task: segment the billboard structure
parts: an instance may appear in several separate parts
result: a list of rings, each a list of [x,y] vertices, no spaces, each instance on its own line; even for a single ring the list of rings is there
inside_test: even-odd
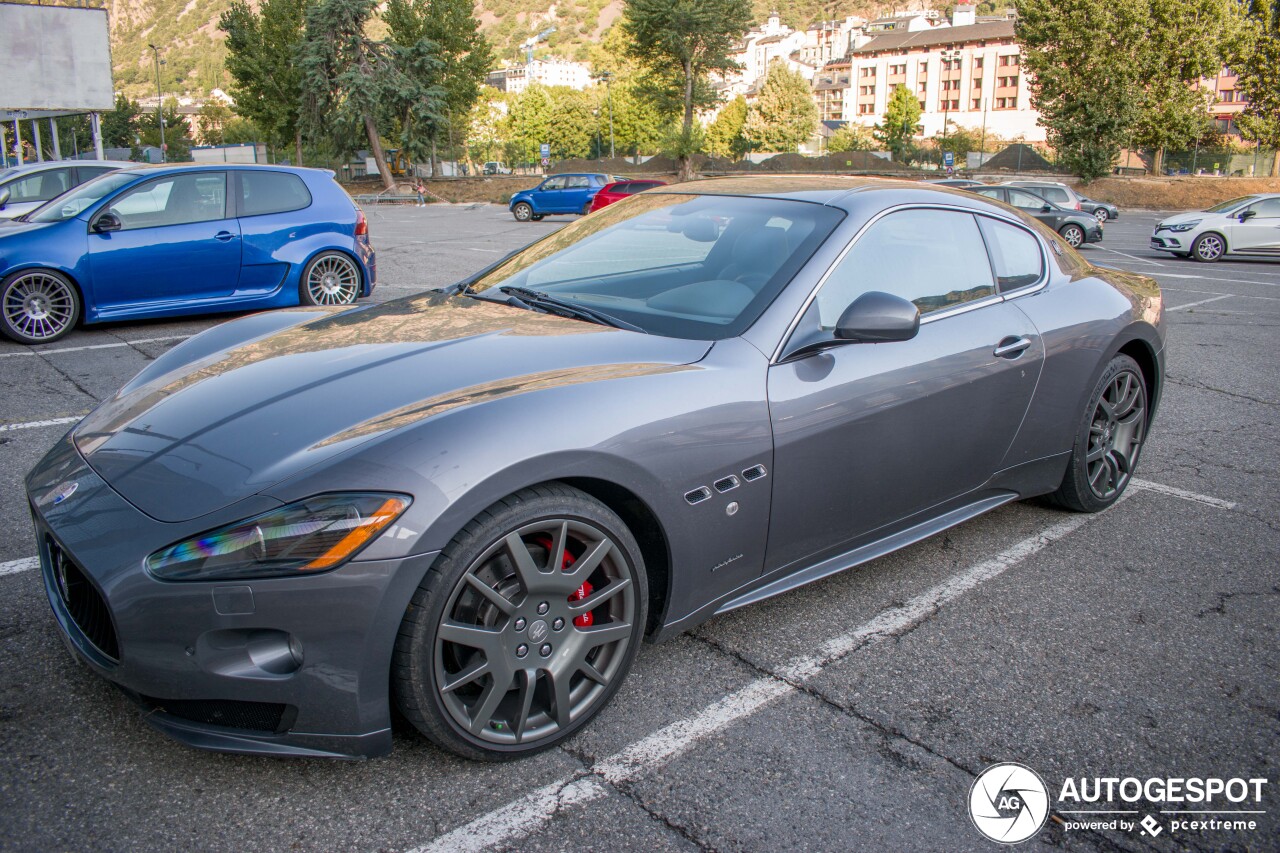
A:
[[[0,52],[0,120],[8,122],[19,141],[17,152],[21,159],[21,121],[32,120],[32,132],[39,140],[39,120],[48,119],[51,123],[60,115],[92,113],[96,145],[99,149],[97,112],[114,108],[114,92],[106,10],[65,6],[50,6],[0,2],[0,32],[5,33],[5,49]],[[4,152],[9,150],[8,140],[0,136]]]

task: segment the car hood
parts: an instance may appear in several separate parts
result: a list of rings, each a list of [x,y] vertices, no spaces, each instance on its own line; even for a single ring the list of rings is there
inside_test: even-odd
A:
[[[23,234],[28,234],[48,228],[57,223],[37,223],[21,221],[11,218],[7,219],[0,219],[0,238],[11,237]]]
[[[1207,219],[1219,215],[1202,211],[1191,211],[1173,215],[1165,218],[1160,221],[1159,225],[1173,225]]]
[[[457,409],[519,394],[545,392],[561,386],[669,371],[704,358],[712,344],[630,332],[469,298],[433,293],[374,306],[327,313],[302,312],[292,327],[212,350],[198,337],[182,345],[194,358],[176,349],[90,415],[74,431],[78,450],[103,479],[140,510],[162,521],[182,521],[213,512],[371,440]],[[226,336],[225,325],[205,334]]]

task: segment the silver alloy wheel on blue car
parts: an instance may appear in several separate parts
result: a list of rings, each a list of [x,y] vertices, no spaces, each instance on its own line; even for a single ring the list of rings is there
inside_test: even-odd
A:
[[[305,304],[327,306],[354,304],[359,295],[361,284],[360,272],[353,260],[345,254],[338,252],[325,252],[313,259],[307,267],[303,277],[302,299]]]
[[[1,326],[6,335],[22,343],[31,344],[49,343],[65,335],[78,321],[81,310],[79,296],[74,286],[61,274],[48,270],[29,270],[12,275],[3,283],[0,313]]]
[[[515,205],[512,210],[514,218],[518,221],[525,222],[533,218],[533,210],[530,204],[524,202],[520,202]]]

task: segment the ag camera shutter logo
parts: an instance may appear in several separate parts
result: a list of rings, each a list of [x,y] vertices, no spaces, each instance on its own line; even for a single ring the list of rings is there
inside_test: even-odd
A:
[[[969,814],[974,825],[987,839],[1004,844],[1017,844],[1034,836],[1042,829],[1049,815],[1049,800],[1046,785],[1039,775],[1024,765],[1011,762],[994,764],[982,772],[971,787],[969,799]]]

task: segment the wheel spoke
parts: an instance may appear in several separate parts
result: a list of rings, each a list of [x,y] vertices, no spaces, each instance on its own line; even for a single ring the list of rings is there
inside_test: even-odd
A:
[[[520,695],[520,708],[513,728],[516,742],[518,743],[522,741],[527,726],[536,686],[537,670],[524,669],[519,672],[516,677],[519,683]]]
[[[441,689],[442,693],[451,693],[460,687],[473,682],[483,676],[490,673],[489,660],[479,660],[447,681]]]
[[[601,626],[577,629],[587,640],[586,648],[590,649],[602,645],[628,639],[632,632],[632,625],[628,622],[613,622]]]
[[[505,695],[510,684],[510,678],[504,683],[491,676],[490,681],[473,708],[470,727],[473,734],[479,734],[491,721],[494,713]]]
[[[593,592],[589,597],[580,601],[571,603],[569,607],[570,612],[576,615],[593,610],[629,587],[631,583],[629,579],[618,579],[612,581],[606,586]]]
[[[1088,452],[1086,456],[1086,463],[1092,463],[1101,459],[1106,453],[1106,444],[1100,444]]]
[[[540,571],[528,547],[521,537],[518,532],[512,532],[505,537],[504,544],[526,593],[533,592],[539,585],[539,581],[544,578],[544,573]]]
[[[1104,395],[1098,402],[1098,407],[1103,413],[1107,421],[1115,421],[1114,408],[1109,404]]]
[[[571,707],[570,684],[574,669],[552,669],[546,670],[548,682],[551,689],[552,703],[551,712],[558,725],[562,729],[566,728],[571,722]]]
[[[603,686],[607,686],[610,680],[597,670],[593,664],[584,660],[580,663],[579,668],[589,679]]]
[[[516,611],[516,604],[503,596],[496,590],[486,584],[473,573],[469,573],[465,579],[468,584],[502,612],[506,616],[510,617]]]
[[[596,543],[573,564],[572,571],[563,573],[564,578],[570,590],[576,590],[599,566],[612,550],[613,544],[610,539],[605,538]]]
[[[554,536],[547,566],[547,570],[553,572],[558,570],[563,566],[569,533],[567,521],[562,521]]]
[[[484,651],[490,661],[498,659],[501,655],[501,632],[473,625],[468,625],[451,620],[447,620],[441,624],[438,633],[439,637],[442,641],[455,643]]]

